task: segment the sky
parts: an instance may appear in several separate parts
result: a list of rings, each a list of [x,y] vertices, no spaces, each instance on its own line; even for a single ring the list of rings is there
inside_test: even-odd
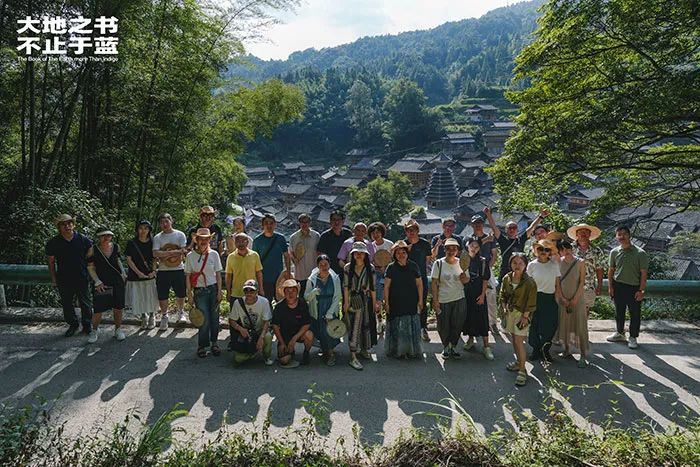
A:
[[[319,49],[352,42],[362,37],[398,33],[408,31],[433,28],[446,22],[478,17],[491,10],[516,3],[521,0],[302,0],[302,4],[297,8],[295,13],[285,11],[277,16],[284,24],[275,25],[265,34],[267,41],[245,45],[248,52],[264,59],[286,59],[290,53],[312,47]]]

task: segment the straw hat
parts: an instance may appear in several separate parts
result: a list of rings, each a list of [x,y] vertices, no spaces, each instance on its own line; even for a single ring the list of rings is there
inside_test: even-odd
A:
[[[203,214],[215,214],[215,210],[213,207],[209,206],[203,206],[200,210],[200,215]]]
[[[551,241],[546,239],[543,239],[533,244],[533,249],[535,249],[539,247],[547,248],[551,250],[555,250],[556,248],[555,244]]]
[[[182,255],[177,255],[179,256],[175,256],[164,258],[160,258],[162,259],[158,260],[164,263],[170,267],[175,267],[179,266],[182,262]],[[178,245],[173,243],[169,243],[162,246],[161,249],[163,251],[167,251],[180,250],[183,248]]]
[[[591,242],[601,236],[601,230],[597,227],[588,224],[582,223],[583,224],[578,224],[571,227],[567,230],[567,234],[573,241],[577,240],[577,230],[588,229],[591,233],[590,238]]]
[[[555,242],[564,239],[566,236],[566,234],[562,232],[550,231],[544,238],[551,241]]]
[[[204,320],[204,315],[200,309],[194,306],[189,309],[188,314],[189,319],[192,325],[200,329],[204,324],[205,318]]]
[[[459,261],[460,266],[463,271],[468,271],[471,262],[471,258],[469,254],[464,253],[460,256]]]
[[[206,238],[210,238],[213,236],[208,228],[200,228],[195,232],[195,236],[194,234],[195,239],[199,237]]]
[[[298,243],[294,249],[294,253],[295,255],[298,259],[302,259],[304,256],[306,251],[305,248],[304,244],[300,242],[301,243]]]
[[[383,249],[376,252],[374,256],[374,262],[376,266],[381,267],[386,267],[392,260],[392,254],[389,250]],[[395,250],[392,246],[392,252]]]
[[[330,337],[335,339],[339,339],[344,336],[347,332],[347,328],[345,324],[342,320],[338,319],[328,320],[327,327],[327,332]]]
[[[459,248],[461,248],[461,247],[458,241],[454,238],[450,237],[451,238],[446,239],[443,245],[445,248],[449,246],[455,246]]]
[[[408,219],[404,224],[404,229],[408,230],[408,229],[412,228],[416,228],[419,232],[420,231],[420,227],[416,220],[412,219]]]
[[[56,226],[58,226],[62,223],[67,222],[71,222],[75,223],[75,219],[74,217],[67,214],[61,214],[54,221]]]

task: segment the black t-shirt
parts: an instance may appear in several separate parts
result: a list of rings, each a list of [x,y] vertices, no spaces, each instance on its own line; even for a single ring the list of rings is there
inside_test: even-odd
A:
[[[152,272],[153,258],[153,241],[149,238],[148,242],[144,243],[137,239],[133,239],[128,241],[126,249],[126,256],[131,258],[131,259],[139,271],[147,275]],[[149,280],[146,278],[139,278],[135,272],[128,266],[127,279],[129,281],[134,281]]]
[[[443,240],[443,244],[446,239],[444,233],[439,235],[434,236],[431,241],[431,248],[434,247],[438,240],[439,239]],[[458,241],[460,253],[464,246],[462,237],[458,235],[452,235],[451,239],[452,238]],[[439,247],[436,259],[444,258],[445,256],[444,244]]]
[[[481,290],[482,284],[484,280],[488,281],[491,276],[491,272],[486,259],[480,256],[471,259],[468,270],[470,275],[470,280],[469,285],[473,285],[476,289],[478,284],[478,290]]]
[[[300,330],[302,326],[313,323],[306,302],[300,298],[297,305],[294,309],[289,308],[286,299],[277,304],[274,309],[271,324],[279,326],[280,332],[285,340],[285,344],[289,342],[294,335]]]
[[[415,262],[419,269],[422,278],[427,279],[427,259],[432,253],[430,243],[426,240],[419,237],[419,241],[412,245],[407,239],[403,239],[410,247],[408,256],[411,261]]]
[[[58,282],[69,283],[81,280],[87,280],[88,276],[87,269],[87,260],[86,256],[88,251],[93,244],[89,238],[82,234],[74,232],[73,238],[68,242],[60,235],[55,236],[48,241],[45,249],[46,255],[55,257],[57,268],[56,277]]]
[[[118,286],[123,285],[123,281],[119,264],[120,254],[119,244],[113,243],[112,253],[107,258],[97,245],[95,246],[93,255],[89,260],[94,263],[96,275],[105,285],[114,286]]]
[[[492,249],[497,248],[497,244],[495,240],[481,244],[480,255],[484,258],[490,263],[492,256]],[[485,233],[480,236],[475,236],[483,241],[484,238],[488,237],[488,234]]]
[[[390,294],[389,298],[390,308],[389,318],[407,315],[416,314],[418,301],[418,291],[416,285],[416,279],[421,277],[418,266],[415,262],[408,260],[406,265],[402,266],[396,261],[388,265],[386,270],[385,277],[391,280]]]
[[[328,229],[321,234],[318,245],[318,251],[329,256],[330,260],[330,265],[334,272],[338,274],[342,274],[342,269],[339,264],[339,260],[337,256],[345,240],[353,236],[352,232],[347,228],[343,228],[340,233],[340,236],[335,234],[332,229]]]
[[[524,252],[525,244],[527,240],[527,235],[525,231],[515,239],[511,239],[503,233],[496,239],[500,249],[502,258],[501,259],[501,265],[499,279],[501,278],[510,271],[510,258],[514,252]]]
[[[221,229],[217,224],[213,224],[209,227],[208,227],[212,236],[210,240],[210,248],[218,252],[220,244],[223,240],[223,234]],[[196,232],[199,228],[205,228],[200,223],[188,230],[188,240],[189,244],[193,244]],[[248,246],[252,248],[252,244]]]

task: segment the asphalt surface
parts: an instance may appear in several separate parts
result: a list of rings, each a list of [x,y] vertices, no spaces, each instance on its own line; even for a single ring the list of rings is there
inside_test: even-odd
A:
[[[310,366],[293,369],[265,366],[261,360],[234,369],[230,353],[224,351],[220,357],[197,358],[195,329],[143,330],[127,325],[127,340],[117,343],[106,326],[97,344],[87,345],[85,336],[63,337],[64,326],[56,323],[0,324],[0,402],[13,405],[31,402],[38,396],[55,401],[52,421],[65,424],[68,432],[76,433],[119,421],[134,410],[151,422],[178,403],[190,413],[174,423],[202,439],[212,438],[223,425],[232,431],[250,427],[268,417],[273,431],[297,427],[312,409],[304,400],[325,392],[331,408],[329,423],[318,430],[331,439],[352,434],[354,425],[361,430],[363,440],[389,444],[405,429],[413,427],[432,428],[436,418],[418,413],[432,408],[418,401],[439,402],[450,391],[459,399],[480,430],[489,432],[512,422],[512,413],[527,412],[544,418],[543,401],[553,396],[557,406],[594,430],[611,417],[624,426],[637,422],[648,422],[661,429],[687,425],[687,417],[700,414],[700,329],[687,325],[662,325],[654,332],[642,332],[639,349],[632,351],[623,344],[604,341],[612,322],[592,323],[591,339],[593,352],[589,369],[578,369],[575,360],[557,358],[552,365],[528,365],[531,376],[525,388],[514,387],[514,375],[503,368],[512,358],[511,346],[504,336],[494,340],[495,361],[486,361],[479,351],[463,352],[463,359],[443,361],[437,333],[431,332],[432,341],[424,346],[424,358],[419,361],[402,361],[385,358],[381,341],[362,372],[349,368],[347,346],[341,343],[336,367],[326,367],[315,354]],[[228,338],[228,331],[222,331],[222,338]],[[550,381],[562,383],[554,388]]]

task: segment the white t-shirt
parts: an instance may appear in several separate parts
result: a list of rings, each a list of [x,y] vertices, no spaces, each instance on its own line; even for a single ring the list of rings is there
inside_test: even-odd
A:
[[[204,287],[213,285],[217,283],[217,275],[222,269],[222,264],[218,253],[210,248],[208,253],[207,262],[204,268],[203,273],[198,277],[196,287]],[[202,262],[206,255],[200,255],[200,253],[193,250],[187,254],[185,262],[185,273],[198,273],[202,268]]]
[[[390,251],[394,244],[395,243],[389,240],[385,239],[384,239],[383,243],[379,246],[376,242],[372,242],[375,247],[376,251],[385,250]]]
[[[183,232],[178,230],[173,229],[173,231],[169,233],[160,232],[153,237],[153,251],[160,250],[166,245],[173,244],[180,248],[185,248],[187,244],[187,238]],[[179,270],[183,269],[182,263],[176,266],[167,266],[164,261],[159,261],[158,271]]]
[[[555,288],[556,278],[561,276],[560,268],[558,264],[551,260],[545,263],[542,263],[536,260],[532,260],[528,265],[526,269],[527,274],[534,279],[537,285],[537,291],[542,293],[553,294],[555,293]]]
[[[459,300],[465,297],[464,292],[464,286],[461,282],[459,277],[463,271],[460,266],[458,260],[453,264],[447,263],[444,258],[434,262],[431,273],[431,277],[434,281],[439,279],[439,303],[447,303]]]
[[[257,300],[253,305],[245,304],[248,313],[253,321],[254,328],[259,332],[261,332],[263,327],[263,321],[271,321],[272,317],[272,311],[268,300],[264,297],[258,296]],[[249,329],[251,328],[251,324],[246,315],[245,311],[241,308],[239,300],[235,300],[228,318],[234,321],[240,321],[245,328]]]

